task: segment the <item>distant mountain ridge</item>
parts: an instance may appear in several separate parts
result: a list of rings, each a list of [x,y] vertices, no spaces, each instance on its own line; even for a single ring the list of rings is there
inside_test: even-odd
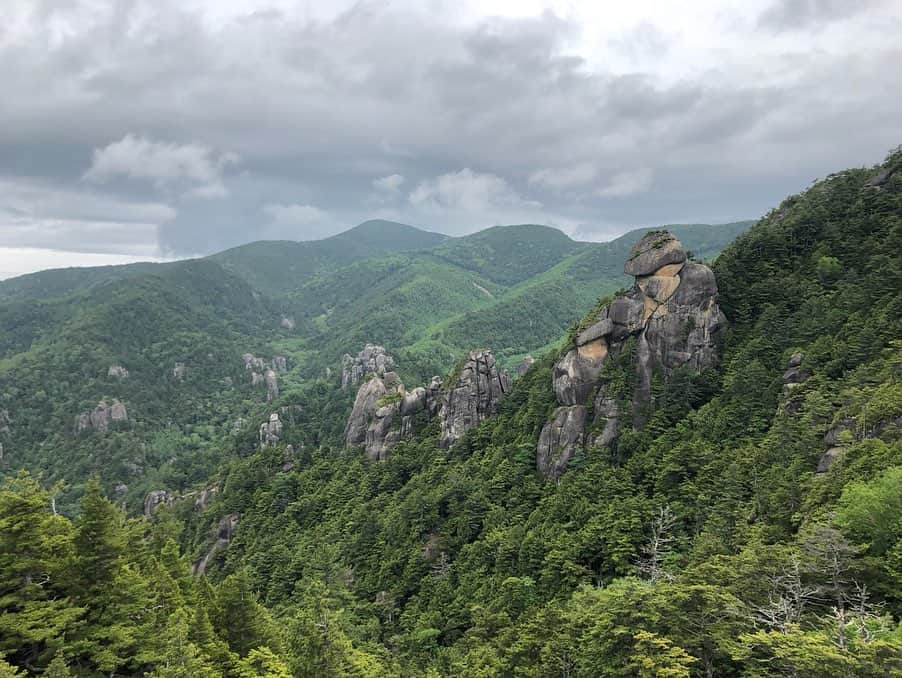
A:
[[[492,347],[501,367],[511,367],[527,353],[537,353],[560,339],[560,330],[583,316],[603,296],[623,287],[622,256],[644,231],[632,232],[609,243],[576,242],[557,229],[538,225],[499,226],[456,239],[394,222],[372,221],[318,242],[255,242],[205,258],[166,263],[46,271],[0,282],[0,409],[12,422],[1,436],[4,452],[0,467],[43,469],[51,478],[68,477],[76,493],[82,480],[97,473],[107,484],[127,486],[129,502],[156,486],[189,486],[221,451],[214,443],[233,430],[254,432],[273,392],[261,382],[273,363],[282,370],[270,378],[280,393],[303,408],[312,439],[328,439],[340,417],[317,415],[318,406],[303,405],[314,391],[339,412],[347,395],[333,391],[343,353],[356,354],[368,341],[382,344],[399,359],[399,373],[413,384],[445,372],[472,347]],[[744,225],[674,227],[688,249],[713,253],[727,245]],[[127,407],[128,423],[114,425],[105,435],[76,434],[76,420],[102,404],[117,401]]]

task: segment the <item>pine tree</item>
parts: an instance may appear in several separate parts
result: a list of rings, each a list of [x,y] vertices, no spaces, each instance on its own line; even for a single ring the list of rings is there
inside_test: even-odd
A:
[[[72,530],[68,520],[54,514],[51,508],[51,494],[25,473],[7,479],[0,490],[0,652],[11,652],[25,665],[39,665],[48,660],[65,633],[72,628],[84,610],[73,603],[65,594],[65,568],[72,555]]]

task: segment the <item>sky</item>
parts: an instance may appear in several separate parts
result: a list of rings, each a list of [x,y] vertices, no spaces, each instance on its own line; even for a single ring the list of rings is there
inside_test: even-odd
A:
[[[552,224],[579,240],[607,240],[634,227],[687,222],[717,223],[761,216],[787,196],[836,170],[879,163],[902,139],[902,0],[696,0],[692,2],[539,0],[260,0],[3,0],[0,9],[0,278],[50,267],[175,258],[206,254],[256,239],[320,239],[371,218],[391,219],[458,236],[503,222]]]

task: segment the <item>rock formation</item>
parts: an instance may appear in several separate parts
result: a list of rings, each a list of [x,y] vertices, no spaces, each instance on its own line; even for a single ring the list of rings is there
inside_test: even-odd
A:
[[[276,372],[271,368],[266,370],[264,377],[264,381],[266,385],[267,393],[267,402],[271,402],[279,397],[279,393],[278,378]]]
[[[523,375],[531,368],[535,361],[531,355],[526,355],[517,367],[516,371],[518,377]]]
[[[359,383],[366,375],[371,373],[380,374],[394,370],[395,364],[394,359],[388,354],[383,346],[368,343],[355,357],[345,353],[342,357],[342,389],[346,389]]]
[[[271,361],[271,365],[273,370],[280,373],[284,373],[288,371],[287,365],[287,361],[286,357],[282,356],[274,356]]]
[[[260,358],[250,353],[246,353],[242,355],[242,360],[244,361],[245,369],[252,372],[263,372],[266,368],[266,363],[263,358]]]
[[[439,414],[441,422],[441,437],[440,442],[443,447],[449,447],[459,440],[467,431],[495,413],[498,403],[511,389],[511,380],[508,373],[497,369],[493,353],[489,350],[470,351],[456,378],[447,385],[443,394],[441,409]]]
[[[295,329],[295,321],[293,317],[287,316],[282,316],[280,323],[280,327],[284,329],[291,330]]]
[[[112,422],[128,422],[128,415],[125,405],[117,399],[113,399],[111,404],[102,399],[92,411],[79,414],[75,419],[75,432],[80,433],[91,430],[101,433],[107,433]]]
[[[278,445],[280,441],[283,428],[283,425],[278,412],[271,413],[267,422],[262,423],[259,429],[259,442],[261,449]]]
[[[205,574],[206,570],[210,563],[218,553],[226,548],[229,544],[240,521],[240,514],[236,513],[232,513],[223,517],[218,523],[216,527],[215,540],[213,544],[206,554],[192,565],[192,575],[199,576]]]
[[[441,444],[446,447],[452,445],[468,430],[495,412],[498,402],[511,388],[510,376],[505,372],[498,372],[492,351],[475,351],[470,353],[451,383],[444,387],[440,377],[433,377],[429,385],[407,390],[395,372],[371,373],[360,386],[345,431],[346,444],[350,447],[364,447],[370,460],[384,460],[393,446],[414,432],[419,416],[427,420],[439,416],[441,423]]]
[[[122,380],[127,378],[129,374],[128,370],[124,366],[118,365],[110,365],[107,372],[107,376],[113,378]]]
[[[558,479],[572,458],[588,446],[609,446],[617,439],[628,406],[632,426],[637,429],[643,426],[652,407],[652,379],[656,372],[667,381],[677,368],[685,367],[698,371],[716,366],[719,360],[718,335],[725,325],[725,319],[717,304],[717,286],[713,272],[705,265],[689,261],[680,242],[668,231],[653,231],[645,235],[633,249],[623,269],[635,278],[635,284],[627,293],[615,299],[597,315],[593,324],[581,331],[568,351],[558,360],[553,369],[553,387],[559,406],[541,433],[537,450],[537,465],[540,472],[548,479]],[[628,349],[634,357],[635,389],[622,403],[611,390],[604,376],[604,366]],[[594,404],[592,422],[586,421],[586,407]]]
[[[173,367],[171,372],[174,379],[178,381],[184,380],[187,375],[188,369],[185,363],[181,362],[176,362]]]
[[[145,518],[151,518],[161,505],[170,506],[176,498],[166,490],[155,490],[148,493],[145,498],[143,509]]]

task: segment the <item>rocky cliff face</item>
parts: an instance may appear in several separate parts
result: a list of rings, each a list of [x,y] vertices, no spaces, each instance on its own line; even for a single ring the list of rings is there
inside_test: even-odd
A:
[[[429,385],[407,390],[395,372],[372,373],[360,386],[344,432],[348,447],[363,447],[369,459],[379,461],[386,459],[390,450],[397,442],[413,433],[420,418],[427,420],[437,416],[441,419],[441,444],[449,447],[468,430],[496,411],[497,403],[512,388],[508,373],[497,371],[492,351],[475,351],[470,353],[452,383],[445,389],[439,376],[433,377]]]
[[[593,323],[578,334],[572,346],[556,363],[553,370],[553,387],[559,406],[541,433],[537,451],[537,466],[546,478],[557,479],[573,457],[589,446],[608,447],[615,441],[627,415],[633,428],[642,428],[652,407],[652,379],[657,372],[667,381],[677,368],[687,368],[697,371],[716,366],[719,358],[718,336],[725,325],[725,319],[717,304],[717,286],[713,272],[705,265],[689,261],[680,242],[667,231],[656,231],[648,234],[634,247],[624,267],[625,273],[635,276],[635,284],[627,293],[615,299],[597,315]],[[628,350],[633,357],[636,386],[628,399],[618,399],[610,389],[604,374],[605,365]],[[586,420],[590,402],[593,406],[592,422]]]
[[[449,384],[443,395],[440,413],[441,427],[441,446],[449,447],[459,440],[466,432],[494,413],[500,400],[511,390],[511,380],[508,373],[497,369],[492,350],[470,351],[455,380]]]
[[[414,419],[421,414],[431,418],[437,414],[441,390],[441,379],[435,376],[428,387],[418,387],[408,391],[395,372],[388,372],[381,374],[372,374],[359,388],[345,431],[346,442],[349,447],[364,447],[368,458],[374,461],[385,460],[389,451],[398,441],[412,433]]]
[[[393,357],[387,353],[383,345],[367,344],[355,357],[345,353],[342,359],[342,389],[346,389],[359,383],[367,374],[374,373],[379,374],[391,371],[396,367]]]

